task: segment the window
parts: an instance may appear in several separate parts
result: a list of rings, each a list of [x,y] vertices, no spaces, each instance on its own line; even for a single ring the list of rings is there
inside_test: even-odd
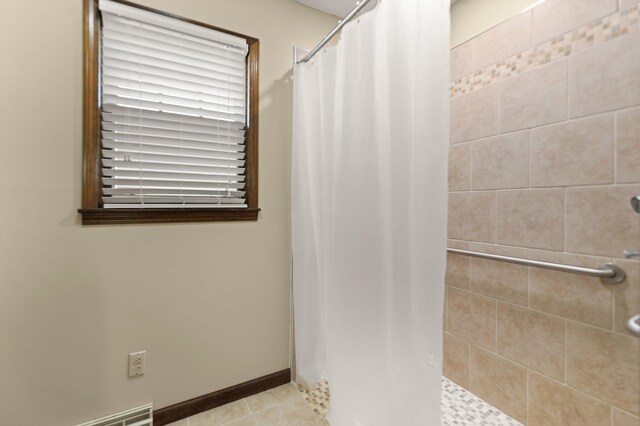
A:
[[[258,212],[258,40],[119,0],[85,0],[84,75],[84,156],[83,207],[79,210],[85,224],[142,223],[249,220],[257,220]]]

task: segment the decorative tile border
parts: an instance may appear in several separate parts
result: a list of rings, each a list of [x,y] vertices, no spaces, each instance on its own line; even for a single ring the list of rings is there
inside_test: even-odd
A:
[[[640,29],[640,3],[592,22],[534,47],[520,54],[511,57],[498,63],[456,80],[451,83],[450,94],[452,98],[492,84],[562,58],[623,35]]]
[[[442,426],[523,426],[523,425],[489,404],[463,388],[446,378],[442,376]],[[323,380],[313,390],[309,390],[298,384],[298,390],[311,407],[320,417],[325,418],[328,412],[330,397],[329,383]]]
[[[330,394],[329,383],[325,380],[319,383],[313,390],[309,390],[297,383],[297,388],[304,398],[314,411],[323,418],[327,416],[330,398]]]

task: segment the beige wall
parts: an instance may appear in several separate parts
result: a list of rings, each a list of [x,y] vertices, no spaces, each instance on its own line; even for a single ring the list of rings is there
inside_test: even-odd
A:
[[[144,4],[260,38],[261,46],[260,206],[263,210],[258,223],[236,223],[82,227],[76,210],[81,202],[82,56],[82,0],[1,1],[0,23],[0,114],[2,118],[0,154],[0,425],[69,425],[152,401],[159,408],[289,367],[290,207],[291,62],[293,45],[312,46],[334,25],[336,19],[289,0],[143,0]],[[127,379],[127,353],[147,350],[147,372],[144,377]]]
[[[540,0],[459,0],[451,5],[451,45],[454,47],[474,37],[496,25],[517,14]]]
[[[548,0],[532,10],[516,16],[452,50],[452,121],[451,125],[449,227],[450,246],[486,252],[597,268],[611,260],[625,269],[629,278],[621,285],[604,285],[600,279],[453,255],[448,256],[444,374],[523,423],[532,426],[623,426],[640,423],[640,340],[625,329],[625,322],[640,311],[640,261],[623,260],[623,250],[640,247],[640,218],[631,208],[628,200],[640,190],[640,6],[637,0],[618,2],[614,0]]]

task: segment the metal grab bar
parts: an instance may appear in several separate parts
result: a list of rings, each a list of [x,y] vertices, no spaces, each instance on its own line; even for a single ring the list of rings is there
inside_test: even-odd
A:
[[[626,279],[626,274],[624,270],[618,266],[610,263],[601,266],[597,269],[540,261],[492,254],[460,249],[448,248],[447,253],[480,258],[491,260],[540,268],[597,277],[601,278],[603,282],[610,284],[617,284],[622,282]]]

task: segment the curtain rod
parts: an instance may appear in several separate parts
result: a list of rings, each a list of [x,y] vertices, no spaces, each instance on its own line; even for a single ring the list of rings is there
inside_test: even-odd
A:
[[[360,12],[371,0],[360,0],[347,16],[343,18],[333,30],[325,36],[319,44],[310,52],[302,59],[295,63],[306,63],[322,49],[338,32]]]

